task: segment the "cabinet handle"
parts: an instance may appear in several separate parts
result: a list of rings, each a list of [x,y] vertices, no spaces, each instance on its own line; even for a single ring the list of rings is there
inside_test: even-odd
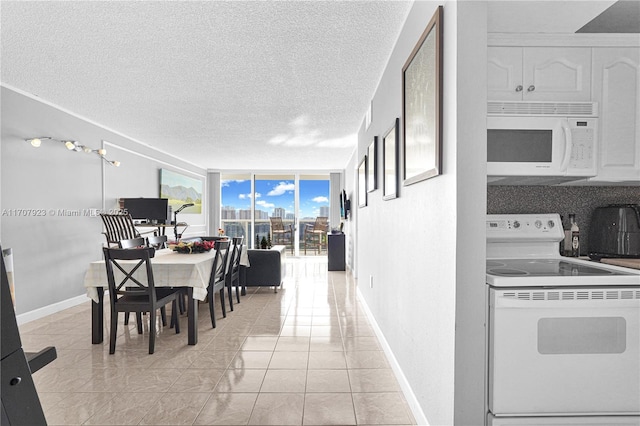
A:
[[[523,86],[522,85],[518,85],[515,89],[516,92],[521,92],[523,90]]]
[[[10,384],[11,386],[15,386],[19,384],[21,381],[22,380],[21,377],[15,377],[10,380]]]
[[[535,86],[534,85],[530,85],[527,89],[528,92],[531,92],[535,90]]]

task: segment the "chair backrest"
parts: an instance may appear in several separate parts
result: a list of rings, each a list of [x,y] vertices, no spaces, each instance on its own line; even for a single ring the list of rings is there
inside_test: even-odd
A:
[[[229,262],[229,267],[228,271],[234,273],[238,270],[243,246],[244,236],[239,237],[235,237],[232,239],[233,243],[231,258]]]
[[[148,247],[152,247],[156,249],[162,249],[166,248],[168,239],[169,238],[165,235],[154,236],[156,235],[147,237],[147,245]]]
[[[271,227],[272,227],[272,231],[284,231],[284,225],[281,217],[270,217]]]
[[[314,231],[323,231],[321,230],[327,231],[328,229],[328,217],[316,217],[316,220],[314,226]]]
[[[122,240],[136,238],[140,236],[134,225],[130,214],[110,214],[100,213],[104,225],[105,231],[103,232],[106,238],[108,246],[115,244]]]
[[[151,303],[155,304],[156,298],[155,287],[152,269],[151,260],[153,248],[127,249],[120,249],[104,247],[103,249],[109,289],[110,295],[109,299],[113,308],[117,304],[119,297],[133,292],[137,295],[147,295]],[[137,261],[139,262],[124,262],[127,261]],[[116,281],[116,274],[119,276]]]
[[[144,247],[146,246],[144,237],[138,237],[136,238],[126,239],[118,241],[118,247],[121,249],[127,249]]]
[[[209,282],[209,287],[213,288],[217,283],[224,282],[226,277],[226,270],[229,251],[229,241],[216,241],[214,249],[215,253],[212,269]]]

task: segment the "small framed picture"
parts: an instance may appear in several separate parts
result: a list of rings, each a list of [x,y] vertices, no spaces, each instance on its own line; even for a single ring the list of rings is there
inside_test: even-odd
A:
[[[377,189],[377,171],[378,167],[377,154],[377,146],[378,138],[376,135],[368,148],[367,153],[367,192],[371,192]]]
[[[396,198],[398,193],[398,173],[399,129],[399,118],[396,118],[392,127],[387,131],[382,140],[383,174],[382,173],[383,181],[383,199],[388,200]]]
[[[365,155],[359,164],[358,171],[358,207],[367,207],[367,156]]]

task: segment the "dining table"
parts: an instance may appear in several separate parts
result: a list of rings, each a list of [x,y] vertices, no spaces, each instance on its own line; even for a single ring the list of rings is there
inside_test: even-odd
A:
[[[188,345],[197,345],[198,309],[198,301],[206,300],[207,290],[215,256],[215,250],[199,253],[180,253],[167,248],[156,250],[151,262],[155,287],[186,287],[188,298],[188,307],[187,311],[188,323]],[[90,263],[84,279],[84,284],[87,296],[92,299],[92,344],[101,344],[104,339],[104,289],[108,288],[105,260],[98,260]],[[246,267],[250,266],[245,249],[241,252],[240,264]],[[138,278],[146,283],[146,272],[143,268],[139,268],[134,275],[139,274]],[[138,261],[130,261],[131,267],[136,265]],[[116,271],[123,277],[123,273]],[[119,262],[124,265],[128,262]]]

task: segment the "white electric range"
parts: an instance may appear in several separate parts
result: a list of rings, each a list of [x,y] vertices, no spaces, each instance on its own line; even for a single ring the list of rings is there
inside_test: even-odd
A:
[[[640,271],[559,256],[559,244],[564,237],[560,216],[556,214],[523,215],[488,215],[486,223],[487,242],[488,328],[488,373],[487,424],[492,425],[574,425],[613,424],[640,425]]]

